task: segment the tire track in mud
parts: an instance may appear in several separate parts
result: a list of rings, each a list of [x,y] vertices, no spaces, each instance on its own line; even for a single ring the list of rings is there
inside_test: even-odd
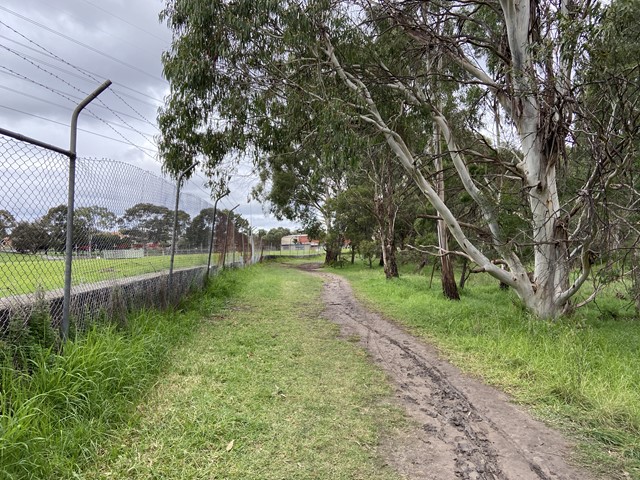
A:
[[[355,300],[349,282],[337,275],[319,271],[313,264],[298,267],[324,278],[323,299],[326,305],[324,316],[341,327],[343,337],[357,337],[372,359],[385,370],[396,391],[396,399],[418,427],[401,438],[388,438],[380,450],[390,464],[409,479],[447,480],[451,479],[480,480],[568,480],[592,478],[589,474],[569,465],[564,459],[570,448],[566,440],[558,433],[545,426],[511,403],[506,395],[463,374],[456,368],[439,358],[435,350],[377,314],[366,309]]]

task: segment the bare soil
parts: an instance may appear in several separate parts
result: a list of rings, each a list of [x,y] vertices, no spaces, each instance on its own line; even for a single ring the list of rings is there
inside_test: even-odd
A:
[[[326,305],[325,317],[341,326],[341,335],[351,339],[357,338],[376,364],[385,370],[394,388],[397,401],[405,409],[415,428],[386,440],[380,449],[388,463],[408,479],[429,479],[438,480],[461,479],[513,480],[590,479],[590,475],[569,464],[566,460],[572,446],[557,432],[553,431],[512,403],[505,394],[461,373],[457,368],[440,358],[433,347],[417,339],[398,326],[362,306],[354,297],[349,283],[340,276],[319,270],[320,264],[306,264],[298,267],[324,278],[323,299]]]

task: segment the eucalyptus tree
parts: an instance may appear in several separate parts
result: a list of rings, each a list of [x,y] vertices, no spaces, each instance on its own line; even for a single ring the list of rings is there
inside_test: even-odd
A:
[[[345,224],[345,230],[352,246],[354,255],[359,240],[371,241],[374,237],[381,248],[381,264],[384,268],[386,278],[399,277],[396,251],[398,247],[397,220],[406,208],[407,198],[413,194],[412,181],[404,173],[394,160],[392,153],[379,138],[373,137],[362,148],[357,166],[347,179],[348,188],[344,194],[340,196],[337,203],[339,216]]]
[[[108,208],[94,205],[95,206],[80,207],[76,208],[74,214],[77,219],[87,226],[87,227],[91,232],[106,231],[112,231],[117,225],[117,217],[115,213],[111,212]]]
[[[315,68],[300,68],[289,61],[305,53],[308,44],[300,35],[292,35],[287,42],[282,41],[283,29],[294,25],[299,34],[305,30],[304,19],[293,17],[289,2],[248,2],[168,1],[162,15],[174,32],[173,47],[163,57],[165,77],[171,82],[171,92],[159,116],[162,137],[160,148],[166,168],[177,172],[186,165],[184,158],[202,155],[208,159],[207,169],[214,170],[227,155],[252,153],[261,182],[253,194],[267,203],[277,218],[285,218],[311,225],[318,216],[336,241],[328,243],[326,262],[334,261],[340,251],[342,232],[335,231],[334,216],[330,203],[344,188],[344,171],[349,168],[347,131],[336,122],[323,98],[308,95],[308,85],[319,86],[323,80]],[[255,28],[258,24],[270,24],[271,37]]]
[[[292,234],[291,230],[287,228],[283,227],[273,227],[261,237],[268,246],[275,247],[279,248],[280,246],[282,237]]]
[[[586,48],[599,12],[595,0],[537,2],[530,0],[435,1],[397,0],[234,1],[168,0],[162,15],[174,32],[173,49],[164,56],[165,74],[171,83],[171,94],[159,120],[173,159],[192,149],[206,153],[215,162],[229,152],[250,149],[257,157],[284,153],[267,141],[289,131],[301,119],[299,112],[334,112],[334,118],[343,118],[338,134],[367,125],[383,136],[398,163],[430,203],[457,243],[456,249],[440,255],[459,254],[515,290],[526,306],[540,317],[556,317],[570,305],[570,300],[589,277],[600,234],[594,206],[613,186],[605,178],[621,176],[631,168],[627,164],[607,173],[600,163],[585,165],[582,182],[564,182],[571,166],[568,146],[576,129],[577,90],[575,83],[578,60],[587,59]],[[478,243],[450,208],[455,198],[439,196],[436,173],[443,168],[434,165],[424,147],[433,144],[434,124],[444,147],[442,156],[451,162],[459,183],[478,211],[477,226],[489,234],[490,248]],[[421,118],[422,128],[405,130],[407,118]],[[526,228],[511,236],[505,226],[526,222]],[[303,146],[305,137],[295,139],[275,145]],[[495,125],[501,144],[491,138],[490,125]],[[576,264],[580,270],[572,282],[570,273]],[[571,191],[559,192],[559,185],[571,186]],[[322,118],[309,115],[310,121],[322,123]],[[506,211],[505,204],[521,207]],[[531,260],[521,253],[531,250]]]
[[[375,218],[373,214],[372,191],[371,186],[364,178],[355,174],[355,178],[349,178],[349,188],[338,196],[333,203],[336,213],[336,222],[344,232],[345,237],[351,251],[351,264],[355,263],[355,257],[361,243],[369,241],[378,236],[378,231]]]
[[[185,231],[184,239],[189,247],[204,249],[209,243],[210,239],[211,227],[212,227],[215,213],[213,208],[206,208],[201,210],[199,214],[194,217]]]
[[[253,191],[256,196],[269,204],[271,211],[279,219],[297,220],[306,225],[311,225],[320,220],[326,233],[325,242],[325,263],[329,264],[337,260],[344,242],[345,231],[337,221],[334,200],[347,189],[347,173],[352,167],[348,136],[333,126],[327,126],[330,116],[322,114],[325,106],[317,104],[319,112],[311,105],[304,111],[293,108],[291,100],[287,106],[290,113],[279,119],[266,130],[265,134],[256,136],[256,145],[260,148],[261,156],[255,163],[260,173],[261,184]]]
[[[607,280],[631,277],[629,292],[640,310],[640,23],[640,3],[634,0],[615,0],[606,6],[589,42],[586,55],[580,59],[583,63],[578,75],[580,100],[577,110],[575,145],[572,151],[573,162],[583,171],[590,171],[583,166],[594,162],[603,172],[603,179],[594,178],[594,182],[602,191],[595,204],[596,216],[600,229],[606,234],[601,236],[598,247],[607,253],[602,260],[604,267],[599,269],[595,281],[595,291],[601,288]]]
[[[32,223],[35,225],[43,226],[48,234],[49,242],[49,248],[55,251],[64,251],[66,239],[67,221],[67,205],[62,204],[55,207],[50,208],[44,216],[39,221]],[[83,211],[74,214],[75,219],[73,227],[73,244],[74,248],[88,245],[90,240],[90,232],[91,228],[86,217],[81,215]]]
[[[10,236],[12,248],[19,253],[31,253],[35,254],[39,251],[43,251],[47,252],[50,247],[51,239],[46,227],[41,220],[37,220],[31,223],[29,222],[19,222],[14,225]]]
[[[134,241],[142,243],[152,242],[153,243],[169,243],[172,236],[173,222],[173,211],[164,206],[147,203],[139,203],[125,210],[125,211],[119,222],[122,227],[122,232]],[[182,235],[187,229],[190,222],[190,215],[186,212],[178,209],[178,235]]]
[[[384,57],[369,65],[355,64],[343,52],[342,35],[334,35],[335,28],[324,28],[321,33],[325,58],[360,102],[360,119],[374,125],[383,133],[398,159],[446,224],[460,247],[459,254],[467,257],[486,271],[514,289],[526,305],[540,317],[555,317],[561,313],[589,276],[595,253],[591,248],[600,234],[595,218],[594,201],[606,192],[601,190],[604,174],[598,165],[592,165],[581,186],[561,196],[558,188],[559,180],[567,171],[562,164],[570,159],[566,151],[575,123],[576,92],[574,82],[577,60],[584,52],[597,10],[595,3],[588,1],[540,3],[522,0],[503,0],[499,2],[434,2],[381,0],[377,2],[356,2],[363,11],[375,11],[381,18],[390,19],[393,27],[412,40],[415,51],[442,58],[443,71],[434,71],[426,60],[421,77]],[[494,258],[471,240],[447,203],[438,197],[436,185],[416,166],[417,151],[379,108],[375,92],[382,84],[402,94],[407,106],[424,111],[425,121],[434,121],[439,128],[446,150],[467,193],[477,205],[483,223],[491,234]],[[472,116],[493,105],[499,105],[501,138],[510,138],[516,155],[504,155],[498,147],[489,157],[460,142],[459,129],[453,119],[468,111]],[[516,184],[527,195],[527,210],[513,213],[527,216],[530,236],[525,243],[533,247],[533,272],[528,272],[528,262],[517,253],[523,245],[504,235],[499,207],[500,184]],[[473,104],[459,100],[452,111],[441,107],[441,92],[416,79],[437,75],[453,87],[458,100],[479,90],[481,100]],[[489,162],[502,172],[499,182],[489,181],[475,166]],[[373,45],[371,27],[354,26],[364,41]],[[574,262],[579,262],[581,271],[572,282],[570,275]],[[487,134],[479,131],[476,143],[482,144]],[[387,35],[387,31],[379,31],[378,38]]]

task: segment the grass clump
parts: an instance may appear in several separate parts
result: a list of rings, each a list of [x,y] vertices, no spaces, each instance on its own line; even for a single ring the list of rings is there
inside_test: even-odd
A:
[[[119,327],[112,324],[94,325],[80,336],[66,343],[61,351],[51,339],[47,321],[38,321],[39,315],[33,316],[27,327],[15,324],[9,333],[19,337],[6,339],[3,345],[4,354],[0,368],[0,478],[17,479],[72,478],[77,469],[90,462],[113,429],[129,419],[136,403],[157,377],[171,348],[188,340],[202,316],[211,312],[232,292],[233,279],[223,276],[212,283],[209,292],[216,295],[216,299],[198,294],[182,306],[182,313],[150,311],[142,311],[129,315],[127,322]]]
[[[319,297],[321,280],[292,269],[270,264],[235,272],[240,283],[238,296],[221,312],[199,327],[197,335],[173,352],[170,367],[139,410],[139,420],[120,431],[103,451],[98,462],[82,474],[82,478],[177,479],[366,479],[378,480],[399,478],[377,458],[375,449],[381,429],[401,422],[400,414],[383,401],[390,392],[383,374],[370,365],[364,352],[353,344],[337,338],[338,328],[320,317],[322,307]]]
[[[443,298],[438,279],[430,290],[428,277],[407,273],[392,281],[386,281],[380,271],[354,266],[334,271],[350,279],[357,295],[369,305],[409,327],[413,333],[431,340],[456,364],[510,393],[516,401],[527,405],[541,417],[576,436],[581,442],[581,459],[607,478],[640,478],[640,324],[624,302],[611,295],[577,312],[573,316],[553,322],[539,321],[525,311],[513,292],[500,290],[497,281],[485,276],[473,276],[461,294],[461,302],[452,302]]]

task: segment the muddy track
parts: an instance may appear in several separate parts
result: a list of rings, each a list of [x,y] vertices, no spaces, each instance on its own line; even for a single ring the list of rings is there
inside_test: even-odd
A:
[[[352,338],[356,336],[375,362],[385,370],[396,390],[396,399],[418,427],[399,438],[390,438],[381,449],[390,464],[409,479],[430,479],[437,480],[460,479],[513,480],[590,479],[589,475],[571,466],[564,460],[570,448],[563,437],[532,418],[518,407],[510,403],[507,396],[463,374],[456,368],[439,358],[434,349],[380,316],[366,309],[355,300],[348,282],[337,275],[319,271],[314,265],[309,264],[298,267],[324,278],[323,299],[326,305],[324,316],[339,325],[343,336]]]

